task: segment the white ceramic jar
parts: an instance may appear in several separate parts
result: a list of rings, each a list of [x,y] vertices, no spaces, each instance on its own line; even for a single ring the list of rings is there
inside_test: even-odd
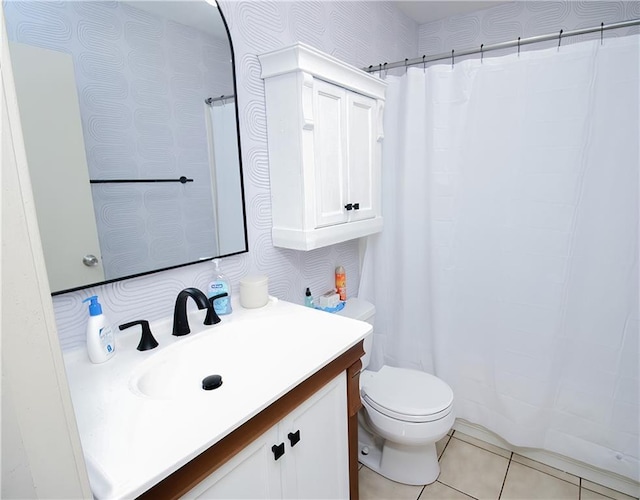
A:
[[[265,306],[268,301],[268,277],[264,275],[250,275],[241,279],[239,288],[240,300],[241,306],[245,308],[259,308]]]

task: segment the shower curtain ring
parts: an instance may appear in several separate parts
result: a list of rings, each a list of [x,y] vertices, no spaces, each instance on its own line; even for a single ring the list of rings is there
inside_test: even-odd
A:
[[[387,64],[389,63],[385,62],[383,66],[384,66],[384,76],[385,80],[388,74]]]
[[[481,60],[481,65],[483,62],[483,55],[484,57],[483,50],[484,44],[481,44],[480,48]]]
[[[452,49],[451,54],[451,64],[453,70],[454,67],[454,49]]]
[[[426,63],[425,61],[426,55],[423,55],[423,59],[422,57],[423,63],[423,73],[426,72]]]
[[[520,45],[521,37],[518,37],[517,50],[518,58],[520,55]]]
[[[404,62],[405,68],[405,73],[407,72],[408,66],[408,58],[405,58]]]
[[[563,32],[562,28],[559,33],[558,44],[558,50],[560,49],[561,43],[561,39]]]
[[[601,45],[603,45],[603,38],[604,26],[604,22],[601,22],[601,28],[600,32],[601,36]]]
[[[379,66],[379,77],[382,78],[382,63],[380,63]]]

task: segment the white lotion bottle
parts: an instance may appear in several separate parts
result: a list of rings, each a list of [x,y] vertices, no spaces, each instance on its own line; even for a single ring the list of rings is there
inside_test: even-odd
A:
[[[111,327],[102,311],[102,309],[97,296],[92,296],[82,301],[85,302],[90,301],[89,310],[90,315],[87,326],[87,349],[90,360],[94,363],[102,363],[110,359],[115,353],[115,338]]]

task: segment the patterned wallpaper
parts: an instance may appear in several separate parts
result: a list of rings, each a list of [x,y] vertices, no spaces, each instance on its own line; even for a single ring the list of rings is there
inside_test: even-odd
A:
[[[322,293],[332,286],[334,268],[338,263],[346,267],[348,296],[356,295],[359,283],[358,241],[347,242],[307,253],[272,247],[270,231],[270,201],[264,94],[257,55],[299,41],[307,43],[358,67],[434,53],[535,35],[640,17],[640,2],[542,2],[538,1],[516,2],[419,26],[396,8],[392,2],[330,1],[308,1],[300,2],[219,0],[220,5],[229,25],[235,50],[238,100],[250,253],[223,259],[222,266],[235,288],[240,278],[249,273],[263,273],[269,275],[269,293],[282,299],[302,304],[305,287],[309,286],[314,294]],[[142,318],[154,320],[170,315],[177,292],[187,286],[205,287],[213,273],[210,262],[53,297],[62,346],[67,349],[83,345],[87,311],[81,300],[91,294],[98,294],[112,321],[117,323]],[[605,36],[617,36],[626,31],[610,32]],[[573,43],[571,38],[562,43]]]
[[[529,0],[508,3],[470,14],[453,16],[449,18],[419,25],[418,55],[448,53],[453,49],[459,50],[508,41],[534,36],[558,33],[562,29],[566,31],[597,26],[602,22],[606,24],[627,20],[640,18],[640,2],[634,1],[549,1]],[[597,33],[561,39],[561,44],[569,44],[588,39],[597,38],[601,35]],[[628,33],[638,33],[638,27],[606,31],[604,37],[621,36]],[[556,41],[523,46],[520,50],[535,50],[557,45]],[[498,54],[503,51],[496,51],[489,54]]]
[[[215,238],[211,181],[205,120],[205,98],[233,93],[233,82],[230,76],[231,58],[226,38],[221,40],[188,26],[156,16],[127,4],[101,1],[85,2],[36,2],[10,1],[5,6],[8,33],[10,40],[70,54],[73,58],[90,179],[193,178],[193,183],[117,184],[92,184],[92,195],[106,278],[110,279],[174,265],[178,262],[191,262],[211,254]]]
[[[348,295],[356,295],[359,283],[359,250],[357,240],[307,252],[274,248],[271,242],[270,200],[264,90],[257,55],[272,50],[302,41],[358,67],[366,66],[374,59],[396,60],[417,53],[418,26],[389,2],[318,1],[290,2],[275,1],[245,2],[221,0],[220,4],[230,28],[236,58],[237,96],[241,126],[241,138],[249,243],[249,253],[223,259],[221,265],[237,291],[239,279],[248,274],[259,273],[269,275],[269,294],[282,299],[302,304],[307,285],[317,296],[332,287],[335,265],[343,265],[346,270]],[[212,276],[212,263],[202,263],[181,268],[53,297],[62,348],[67,349],[83,346],[88,312],[81,299],[93,294],[99,295],[105,312],[114,324],[139,319],[157,320],[171,315],[177,293],[188,285],[204,289]]]

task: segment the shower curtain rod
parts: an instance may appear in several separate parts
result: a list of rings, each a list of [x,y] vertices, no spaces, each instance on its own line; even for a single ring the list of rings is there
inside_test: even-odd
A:
[[[235,98],[235,97],[234,93],[229,95],[222,95],[218,97],[214,98],[210,97],[205,99],[205,103],[209,105],[211,105],[215,102],[220,101],[224,101],[226,100]]]
[[[498,43],[485,46],[482,44],[480,48],[468,49],[457,51],[453,50],[448,53],[442,53],[429,56],[424,55],[420,58],[407,59],[390,63],[382,63],[376,66],[372,65],[362,70],[370,73],[387,70],[441,60],[451,59],[453,64],[454,57],[465,56],[475,54],[482,54],[489,51],[517,47],[524,45],[553,40],[558,40],[559,47],[563,37],[574,36],[598,32],[602,32],[609,30],[640,25],[640,19],[634,19],[605,25],[603,22],[600,26],[580,29],[565,32],[561,29],[559,33],[535,36],[527,38]]]

